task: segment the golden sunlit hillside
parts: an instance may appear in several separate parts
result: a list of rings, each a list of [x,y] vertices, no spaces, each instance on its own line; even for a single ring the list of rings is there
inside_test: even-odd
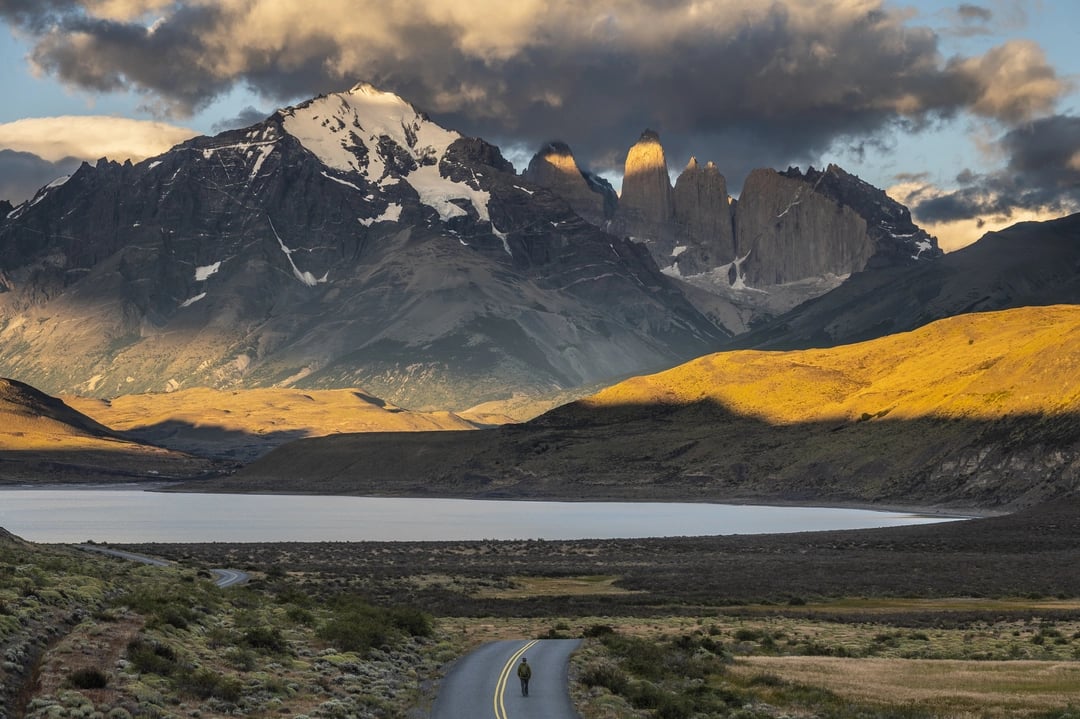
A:
[[[184,478],[203,474],[214,469],[212,462],[125,438],[60,401],[22,383],[0,378],[0,463],[3,467],[0,482],[62,482],[109,481],[177,477]]]
[[[852,346],[792,352],[742,351],[710,355],[658,374],[631,379],[525,423],[481,432],[343,435],[285,445],[231,478],[212,481],[218,489],[577,499],[633,499],[849,503],[963,509],[1015,508],[1080,490],[1080,306],[1052,306],[959,316],[907,333]]]
[[[204,388],[195,388],[164,394],[127,395],[108,400],[80,397],[64,397],[68,404],[105,425],[157,444],[196,453],[246,460],[264,453],[274,446],[295,439],[347,432],[405,432],[456,429],[474,429],[477,425],[449,412],[416,412],[398,408],[360,390],[353,389],[333,390],[261,389],[227,391]]]
[[[779,425],[815,421],[847,421],[874,418],[906,419],[936,417],[990,420],[1013,414],[1060,414],[1080,409],[1080,306],[1051,306],[958,316],[912,331],[854,345],[826,349],[785,352],[741,351],[709,355],[662,373],[631,379],[606,389],[580,402],[587,409],[624,405],[687,404],[704,401],[715,402],[737,414]]]

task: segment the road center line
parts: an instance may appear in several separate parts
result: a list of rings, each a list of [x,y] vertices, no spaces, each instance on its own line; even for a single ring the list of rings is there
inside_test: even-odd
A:
[[[516,662],[525,652],[538,643],[539,640],[532,640],[516,651],[509,659],[501,672],[496,686],[493,704],[496,719],[509,719],[505,708],[504,699],[506,684]]]

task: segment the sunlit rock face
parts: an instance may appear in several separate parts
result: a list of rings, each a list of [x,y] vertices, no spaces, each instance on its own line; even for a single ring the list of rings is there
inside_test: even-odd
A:
[[[711,161],[701,168],[695,158],[691,158],[687,166],[677,179],[673,195],[674,218],[677,230],[677,241],[684,243],[676,247],[675,261],[682,275],[698,274],[735,260],[734,233],[725,177],[719,171],[715,164]]]
[[[544,146],[532,159],[523,176],[536,184],[547,188],[567,200],[573,210],[583,218],[596,225],[601,225],[608,219],[605,210],[605,197],[590,185],[578,166],[569,146],[561,142],[551,142]]]
[[[629,235],[639,241],[654,244],[653,254],[659,257],[669,256],[674,246],[674,202],[666,158],[658,133],[647,129],[629,150],[625,161],[622,190],[616,215],[616,226],[621,233]]]
[[[279,111],[252,127],[194,139],[138,164],[103,161],[87,165],[0,218],[0,376],[15,377],[48,392],[108,396],[194,387],[359,387],[405,408],[460,408],[521,392],[545,392],[665,367],[714,348],[723,336],[658,269],[645,249],[585,221],[554,193],[517,175],[496,147],[438,126],[398,96],[360,85]]]

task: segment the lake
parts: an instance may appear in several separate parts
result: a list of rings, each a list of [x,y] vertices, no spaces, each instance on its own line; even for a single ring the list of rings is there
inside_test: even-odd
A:
[[[694,503],[556,502],[326,496],[167,493],[128,488],[86,489],[68,488],[0,489],[0,527],[30,541],[50,543],[105,542],[123,543],[162,542],[396,541],[511,539],[591,539],[774,533],[897,526],[948,521],[957,518],[837,508],[753,506]]]

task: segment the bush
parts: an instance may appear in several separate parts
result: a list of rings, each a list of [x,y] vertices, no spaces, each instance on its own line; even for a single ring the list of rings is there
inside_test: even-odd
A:
[[[580,682],[588,687],[603,687],[616,694],[622,694],[628,686],[628,680],[625,674],[615,666],[606,662],[591,665],[586,668],[581,675]]]
[[[670,657],[661,646],[651,641],[635,637],[627,637],[615,634],[605,636],[601,640],[614,654],[622,658],[625,669],[629,672],[644,678],[657,679],[665,675],[668,669]]]
[[[380,617],[357,615],[348,615],[332,619],[318,628],[317,635],[321,639],[344,651],[365,652],[373,648],[380,648],[386,646],[393,636],[391,629]]]
[[[224,676],[205,668],[182,674],[177,683],[180,690],[204,699],[215,698],[225,701],[235,703],[240,699],[242,692],[242,684],[234,678]]]
[[[73,671],[68,677],[69,683],[76,688],[81,689],[104,689],[108,684],[108,678],[106,674],[96,667],[86,667]]]
[[[418,637],[427,637],[433,635],[433,623],[430,615],[418,609],[407,607],[400,607],[390,610],[391,618],[393,625],[411,636]]]
[[[585,629],[583,633],[583,637],[588,638],[598,638],[614,634],[615,630],[609,625],[599,624],[595,624]]]
[[[734,637],[736,641],[759,641],[764,637],[764,633],[761,629],[740,628],[735,632]]]
[[[135,639],[127,645],[127,658],[140,673],[150,673],[165,676],[170,676],[179,668],[175,652],[169,646],[156,642],[140,639]]]
[[[276,654],[284,653],[288,648],[287,643],[279,628],[273,627],[260,626],[246,629],[241,638],[241,643],[250,648]]]
[[[319,627],[316,633],[320,638],[345,651],[365,652],[373,648],[384,648],[403,635],[416,636],[429,636],[434,632],[430,615],[413,608],[399,607],[388,609],[379,608],[352,597],[343,597],[338,600],[334,616]]]

